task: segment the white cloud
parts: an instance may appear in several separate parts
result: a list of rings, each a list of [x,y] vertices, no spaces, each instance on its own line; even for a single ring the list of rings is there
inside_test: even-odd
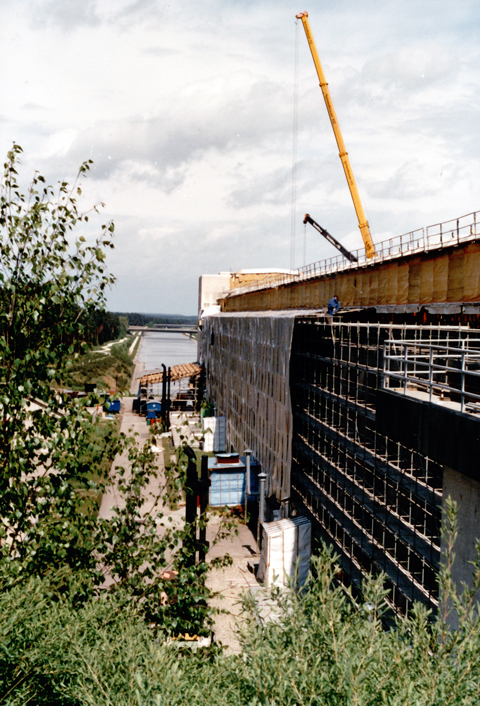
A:
[[[301,24],[295,29],[295,11],[289,0],[207,0],[203,3],[181,0],[174,4],[158,0],[19,0],[0,4],[0,22],[3,52],[10,59],[0,65],[0,85],[4,99],[0,120],[0,149],[5,153],[14,139],[24,146],[25,170],[41,169],[50,180],[73,178],[82,160],[95,160],[84,198],[107,203],[104,217],[116,218],[117,247],[109,262],[119,281],[109,301],[112,309],[195,312],[198,275],[241,267],[290,266],[290,242],[294,53],[295,31],[299,42],[299,84],[296,264],[302,264],[304,236],[307,259],[315,260],[332,255],[330,246],[302,228],[303,214],[308,212],[350,248],[360,247],[361,240],[335,143]],[[398,1],[312,0],[309,9],[311,24],[374,236],[379,239],[480,208],[477,185],[480,165],[480,140],[476,132],[480,91],[478,35],[480,8],[475,0],[452,4],[446,0]]]

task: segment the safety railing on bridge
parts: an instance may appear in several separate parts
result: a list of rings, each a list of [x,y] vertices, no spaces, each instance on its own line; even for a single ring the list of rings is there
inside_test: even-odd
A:
[[[409,254],[428,251],[470,240],[474,240],[480,236],[480,230],[477,233],[477,223],[480,228],[480,212],[474,212],[455,219],[432,225],[397,236],[375,244],[376,256],[367,260],[365,248],[352,251],[358,262],[351,262],[341,255],[336,256],[309,264],[293,272],[281,273],[254,281],[246,285],[230,291],[227,296],[235,296],[251,291],[274,288],[294,282],[302,281],[342,271],[361,268],[369,264],[375,264]]]
[[[448,344],[413,341],[385,341],[384,346],[383,388],[398,393],[409,395],[435,403],[444,404],[457,411],[474,414],[480,414],[480,337],[466,339],[449,339]]]

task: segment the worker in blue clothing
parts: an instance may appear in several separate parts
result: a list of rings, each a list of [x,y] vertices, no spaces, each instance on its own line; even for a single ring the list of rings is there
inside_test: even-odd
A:
[[[332,316],[337,312],[339,311],[340,307],[340,303],[336,294],[328,301],[328,313],[331,317]]]

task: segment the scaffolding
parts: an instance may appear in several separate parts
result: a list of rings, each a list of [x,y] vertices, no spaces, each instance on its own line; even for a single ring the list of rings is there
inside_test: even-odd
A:
[[[370,323],[330,323],[306,317],[295,322],[291,361],[291,390],[293,410],[292,469],[292,502],[297,509],[312,516],[317,535],[332,544],[338,553],[344,581],[359,587],[366,571],[385,574],[390,604],[396,612],[406,615],[413,601],[421,601],[434,611],[438,608],[437,576],[440,563],[440,538],[443,467],[431,459],[378,432],[376,421],[376,396],[383,383],[385,370],[385,350],[396,350],[401,360],[405,343],[419,351],[425,346],[463,347],[476,332],[464,327],[397,325]]]
[[[453,410],[476,415],[480,415],[480,339],[476,337],[451,339],[443,344],[426,342],[410,341],[397,342],[388,340],[384,344],[384,354],[383,387],[394,392],[400,392],[433,403],[440,404]]]

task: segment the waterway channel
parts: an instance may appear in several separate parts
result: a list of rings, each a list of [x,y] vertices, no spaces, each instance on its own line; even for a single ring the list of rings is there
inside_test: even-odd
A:
[[[144,332],[137,356],[137,374],[160,368],[164,364],[167,368],[182,364],[195,362],[197,358],[197,341],[179,333],[161,333],[153,332]],[[151,385],[150,392],[155,396],[160,396],[162,392],[161,384]],[[172,383],[172,397],[182,389],[183,383]],[[137,387],[132,382],[132,392],[136,393]],[[185,384],[189,383],[186,379]]]
[[[169,367],[176,365],[195,362],[197,359],[197,341],[179,333],[164,333],[146,332],[143,336],[137,358],[138,363],[143,363],[146,371],[158,368],[163,364]]]

